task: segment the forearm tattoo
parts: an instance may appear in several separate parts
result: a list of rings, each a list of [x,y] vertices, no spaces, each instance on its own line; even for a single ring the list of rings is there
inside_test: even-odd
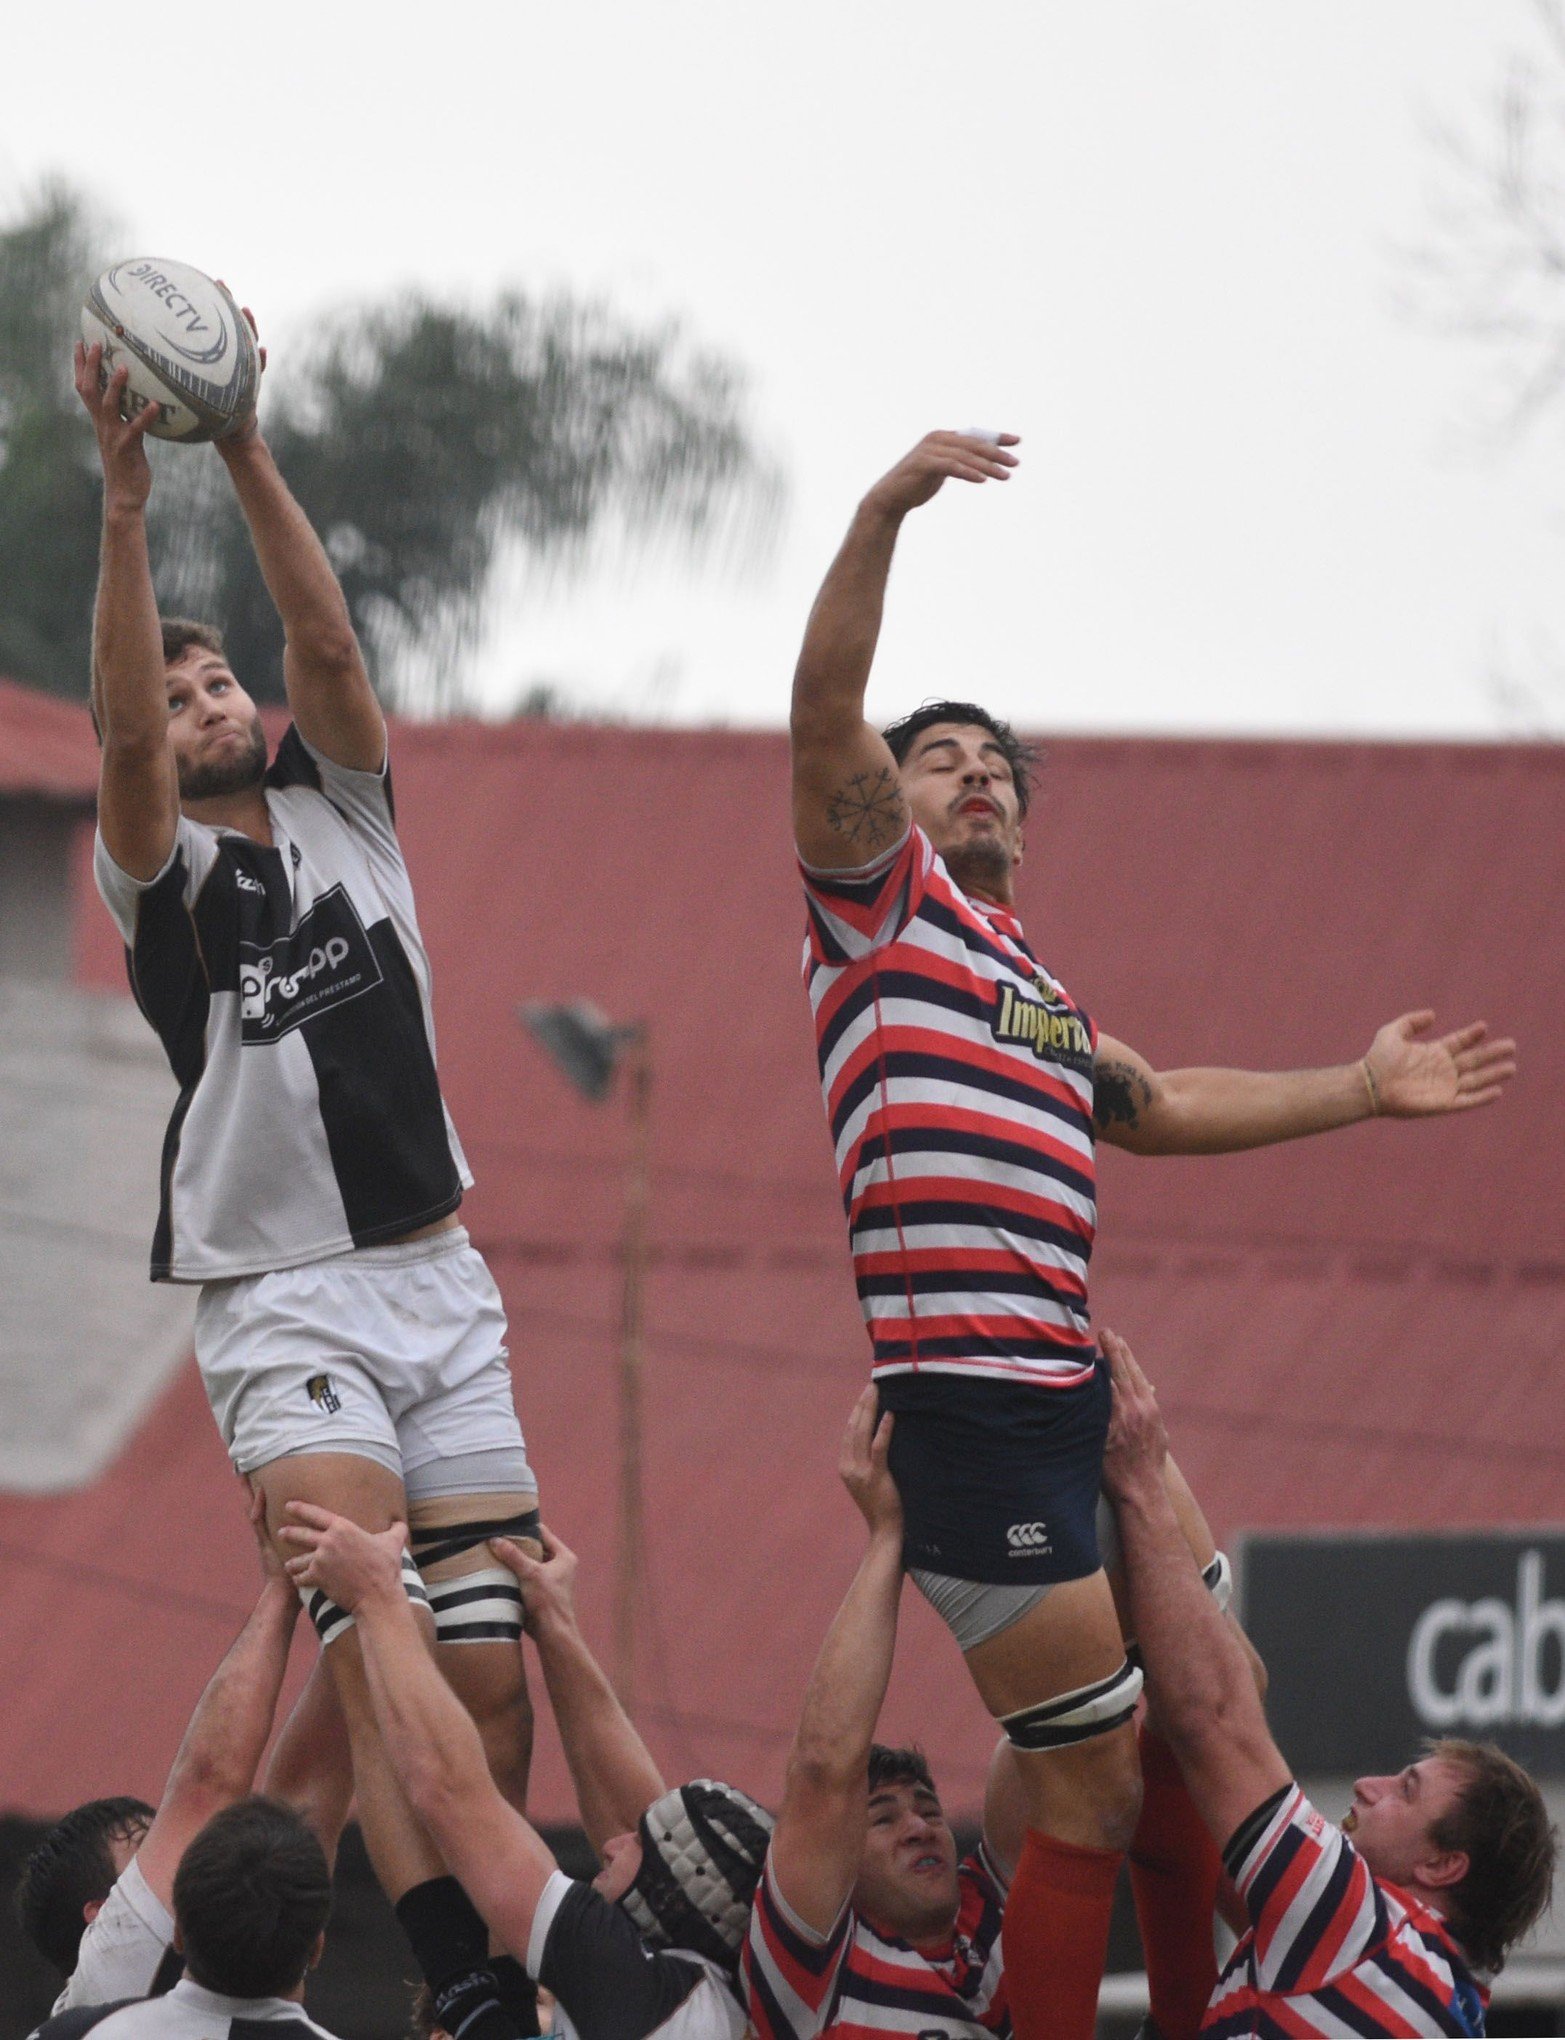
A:
[[[905,805],[898,778],[889,767],[881,767],[877,772],[858,772],[828,800],[826,812],[830,826],[854,844],[873,853],[898,837],[904,825]]]
[[[1135,1129],[1152,1103],[1152,1088],[1145,1078],[1133,1065],[1114,1060],[1096,1062],[1093,1112],[1094,1122],[1100,1132],[1115,1124]]]

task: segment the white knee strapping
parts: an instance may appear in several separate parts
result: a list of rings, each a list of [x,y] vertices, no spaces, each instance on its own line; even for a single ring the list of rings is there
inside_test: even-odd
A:
[[[1065,1747],[1109,1733],[1131,1719],[1144,1684],[1142,1669],[1128,1657],[1117,1671],[1105,1679],[1078,1688],[1000,1718],[1000,1724],[1012,1745],[1027,1751],[1044,1751]]]
[[[321,1589],[301,1586],[298,1590],[305,1611],[314,1625],[323,1648],[354,1624],[354,1616],[331,1600]],[[411,1601],[429,1607],[429,1596],[410,1553],[404,1550],[401,1561],[403,1584]]]
[[[1231,1605],[1234,1589],[1232,1566],[1226,1553],[1218,1550],[1213,1559],[1203,1570],[1202,1577],[1220,1613],[1226,1613]]]
[[[519,1642],[523,1632],[523,1597],[514,1575],[504,1566],[494,1566],[427,1583],[427,1600],[435,1619],[437,1643],[444,1644],[498,1641]]]

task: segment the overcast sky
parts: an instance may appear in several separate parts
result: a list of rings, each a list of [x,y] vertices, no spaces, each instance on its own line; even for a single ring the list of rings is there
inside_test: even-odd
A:
[[[509,589],[474,672],[474,691],[495,710],[540,677],[614,711],[775,724],[810,598],[859,493],[928,426],[983,423],[1023,433],[1023,468],[1008,486],[948,491],[905,530],[870,706],[888,714],[933,692],[977,693],[1032,728],[1487,735],[1525,726],[1492,686],[1497,664],[1534,691],[1550,691],[1565,502],[1547,429],[1519,451],[1481,456],[1452,426],[1484,370],[1468,351],[1415,330],[1395,309],[1396,247],[1420,237],[1433,159],[1424,124],[1434,114],[1482,130],[1509,52],[1538,40],[1524,0],[1201,0],[798,1],[763,8],[737,0],[409,5],[289,0],[172,23],[84,0],[15,23],[0,86],[0,201],[12,205],[43,172],[64,172],[118,212],[135,251],[186,260],[228,277],[281,350],[315,309],[410,283],[478,297],[504,282],[598,293],[641,315],[674,315],[748,368],[751,424],[790,484],[774,549],[735,572],[615,560],[569,590]],[[1540,712],[1565,729],[1565,692]]]

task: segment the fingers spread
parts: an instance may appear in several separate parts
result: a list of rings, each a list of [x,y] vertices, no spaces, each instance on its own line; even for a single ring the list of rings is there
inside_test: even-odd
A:
[[[1444,1038],[1442,1045],[1456,1055],[1471,1048],[1487,1035],[1487,1022],[1478,1021],[1455,1031]]]

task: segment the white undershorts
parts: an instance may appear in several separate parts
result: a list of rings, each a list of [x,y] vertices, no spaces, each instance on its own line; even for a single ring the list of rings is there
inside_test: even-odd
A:
[[[283,1456],[343,1451],[373,1459],[401,1477],[410,1499],[461,1492],[536,1492],[514,1403],[503,1306],[497,1287],[463,1227],[412,1242],[360,1249],[301,1267],[203,1285],[194,1325],[197,1361],[222,1437],[238,1470],[248,1474]]]

